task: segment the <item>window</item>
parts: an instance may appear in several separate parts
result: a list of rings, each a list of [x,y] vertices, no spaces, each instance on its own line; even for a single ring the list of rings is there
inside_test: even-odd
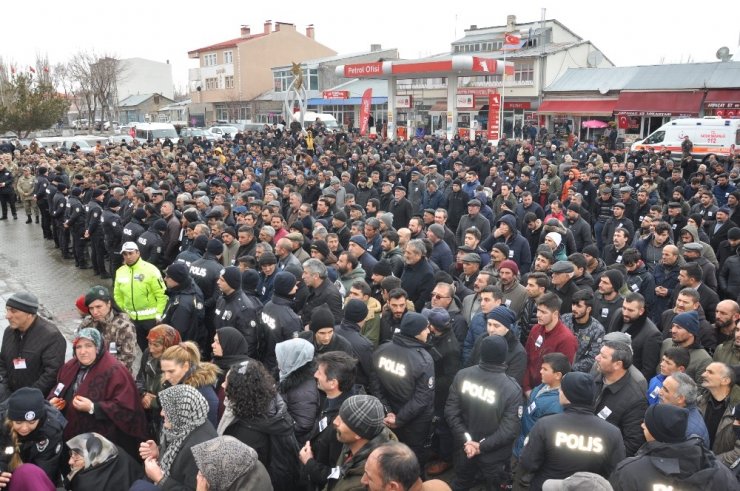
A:
[[[273,75],[274,79],[274,89],[278,92],[283,92],[287,91],[294,78],[292,72],[289,70],[281,70],[279,71],[275,71]],[[319,81],[318,70],[317,68],[307,69],[303,68],[303,82],[306,90],[319,90]]]
[[[231,51],[225,51],[223,55],[224,57],[224,64],[232,64],[233,62],[233,52]]]
[[[214,77],[212,78],[206,78],[205,81],[205,86],[206,90],[211,90],[218,89],[218,78]]]
[[[203,66],[215,66],[217,63],[216,55],[217,54],[213,53],[211,54],[207,54],[203,55]]]
[[[515,68],[514,81],[534,81],[534,61],[523,61],[521,62],[515,62]]]
[[[225,88],[228,89],[233,89],[234,87],[234,76],[225,76],[224,78]]]

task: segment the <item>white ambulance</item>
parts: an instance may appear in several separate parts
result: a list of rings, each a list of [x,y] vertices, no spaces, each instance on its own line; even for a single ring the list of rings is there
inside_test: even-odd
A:
[[[740,119],[724,119],[716,117],[705,117],[703,118],[688,118],[678,119],[668,122],[644,139],[633,143],[631,147],[631,151],[640,151],[652,148],[657,152],[668,150],[675,155],[682,155],[681,144],[687,135],[693,144],[692,155],[701,156],[712,154],[719,156],[733,156],[740,150]]]

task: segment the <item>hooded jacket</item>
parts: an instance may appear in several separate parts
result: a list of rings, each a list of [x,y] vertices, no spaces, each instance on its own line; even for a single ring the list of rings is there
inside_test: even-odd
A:
[[[711,246],[711,245],[701,240],[697,230],[693,225],[687,225],[680,229],[679,237],[685,232],[690,233],[694,242],[701,243],[703,248],[702,255],[707,260],[713,265],[715,269],[719,268],[719,264],[717,260],[715,252]],[[676,245],[678,246],[680,255],[683,256],[683,249],[684,245],[681,240],[677,240]]]
[[[504,214],[498,221],[497,226],[504,222],[509,227],[511,234],[508,239],[502,236],[497,239],[492,243],[505,243],[509,248],[509,255],[508,259],[514,260],[518,264],[521,276],[528,273],[532,261],[531,252],[528,241],[519,233],[516,224],[516,216],[509,214]],[[483,244],[482,247],[487,248]],[[486,250],[490,250],[489,246]]]
[[[278,365],[282,365],[280,380],[278,386],[279,393],[285,402],[289,412],[295,423],[294,428],[296,439],[301,447],[305,442],[315,423],[320,407],[320,399],[318,389],[314,378],[315,366],[312,361],[313,355],[313,349],[310,343],[301,341],[299,345],[297,341],[279,345],[276,349]]]

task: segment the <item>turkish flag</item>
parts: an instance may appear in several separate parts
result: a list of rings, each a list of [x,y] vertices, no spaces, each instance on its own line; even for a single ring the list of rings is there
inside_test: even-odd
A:
[[[715,115],[721,118],[725,116],[725,112],[723,110],[719,109],[715,111]]]
[[[618,127],[621,129],[625,129],[629,128],[629,120],[628,116],[624,115],[620,115],[618,118]]]
[[[521,41],[520,37],[514,34],[510,34],[506,33],[504,39],[504,44],[509,45],[519,45]]]

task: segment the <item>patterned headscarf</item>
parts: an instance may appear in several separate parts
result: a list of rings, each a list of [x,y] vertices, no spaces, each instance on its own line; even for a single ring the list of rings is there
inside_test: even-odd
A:
[[[191,432],[206,422],[209,408],[208,403],[201,393],[196,389],[188,385],[176,385],[163,390],[158,394],[162,408],[170,424],[170,428],[162,428],[160,447],[163,451],[160,464],[165,476],[169,475],[170,468],[181,448],[183,442]]]
[[[150,330],[147,336],[148,341],[161,343],[163,345],[163,349],[166,349],[181,342],[180,333],[173,327],[166,324],[161,324],[156,326]]]
[[[198,469],[205,477],[209,485],[209,491],[226,491],[242,475],[252,472],[258,460],[258,455],[256,451],[242,442],[231,436],[220,436],[211,440],[192,446],[191,451]]]
[[[96,348],[96,360],[100,358],[100,356],[103,352],[104,347],[104,343],[102,335],[97,329],[90,327],[81,329],[75,337],[73,343],[73,347],[76,346],[80,339],[86,339],[92,341]]]
[[[93,433],[84,433],[74,437],[66,443],[70,450],[82,456],[84,461],[84,469],[97,466],[104,463],[118,455],[118,447],[100,434],[92,432]],[[70,480],[80,470],[72,470],[68,476]]]

